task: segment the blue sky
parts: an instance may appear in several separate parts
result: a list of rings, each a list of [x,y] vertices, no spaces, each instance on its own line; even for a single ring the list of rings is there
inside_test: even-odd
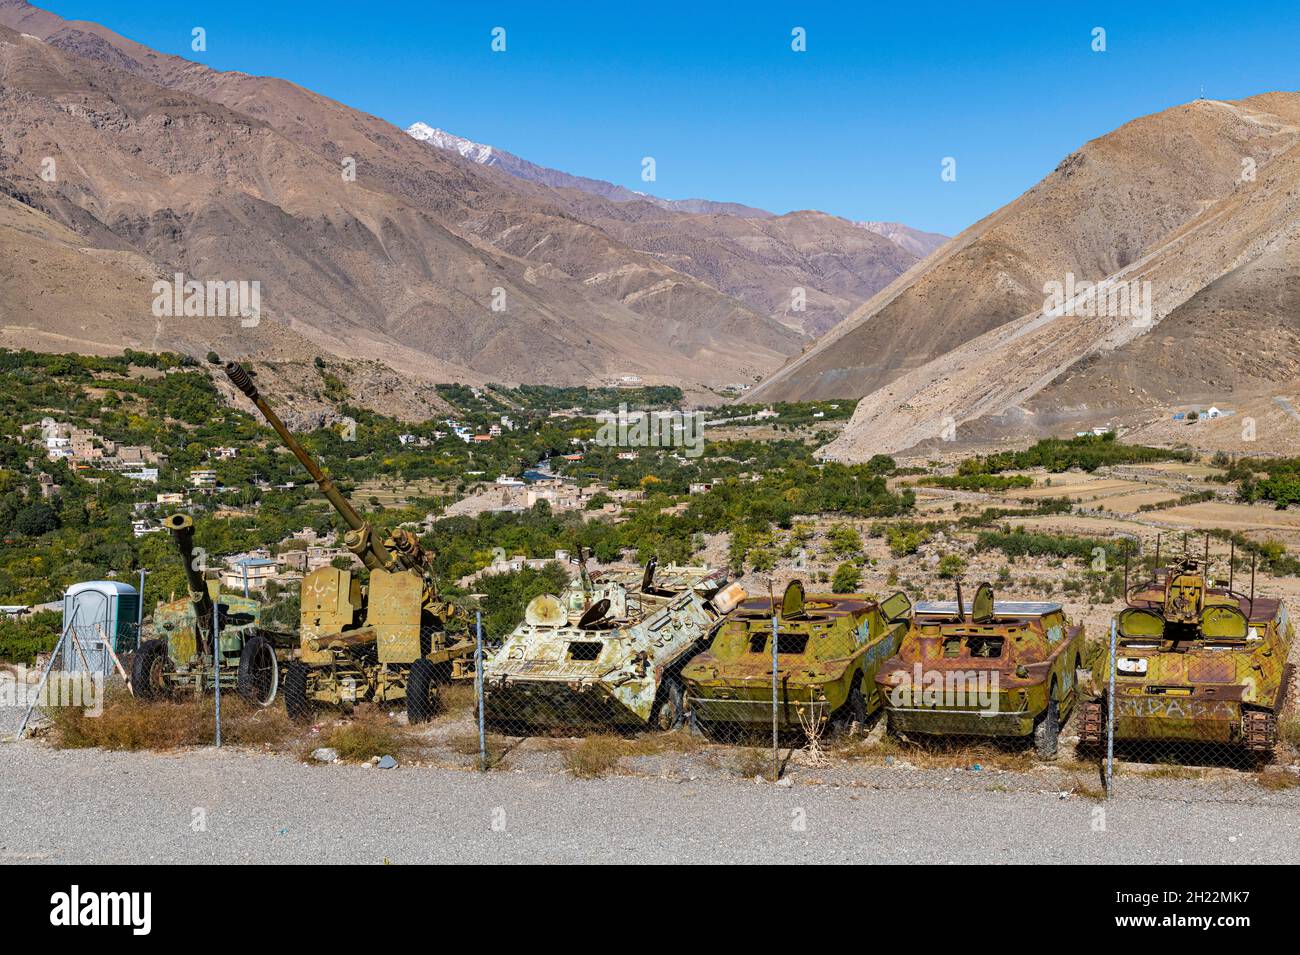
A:
[[[356,2],[117,0],[42,0],[39,4],[69,19],[90,19],[155,48],[219,68],[280,76],[404,127],[417,120],[511,151],[531,161],[673,198],[699,197],[742,202],[779,212],[812,207],[855,219],[896,220],[953,234],[1023,192],[1080,144],[1129,120],[1197,97],[1238,98],[1276,89],[1300,90],[1300,3],[1238,3],[936,3],[626,3]],[[641,159],[655,157],[657,182],[641,182]],[[206,29],[207,52],[191,51],[191,29]],[[792,28],[806,29],[807,51],[791,51]],[[506,28],[506,52],[491,51],[492,29]],[[939,176],[944,157],[956,158],[956,181]],[[1105,29],[1106,52],[1092,51],[1094,27]]]

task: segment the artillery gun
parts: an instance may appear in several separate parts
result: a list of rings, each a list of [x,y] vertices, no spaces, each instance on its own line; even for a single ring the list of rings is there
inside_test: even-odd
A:
[[[175,513],[165,519],[184,566],[189,590],[188,596],[158,605],[149,626],[150,637],[141,642],[133,655],[131,688],[136,697],[147,700],[170,696],[187,689],[197,693],[213,690],[218,683],[224,688],[234,688],[250,705],[271,706],[278,692],[280,664],[287,661],[291,643],[290,636],[262,628],[262,604],[251,598],[221,593],[219,581],[206,579],[194,552],[194,520],[187,514]]]
[[[415,533],[397,527],[382,540],[281,421],[261,395],[247,370],[233,361],[224,367],[229,380],[251,401],[320,488],[321,493],[348,525],[342,543],[370,572],[366,585],[349,569],[322,567],[305,575],[301,583],[300,645],[284,673],[282,684],[287,712],[295,719],[306,719],[315,704],[343,706],[404,700],[410,722],[428,721],[436,710],[438,688],[450,680],[473,678],[474,640],[449,631],[448,623],[468,624],[465,612],[440,598],[432,569],[433,554],[422,547]]]
[[[1157,542],[1156,569],[1149,579],[1130,588],[1125,568],[1125,607],[1114,617],[1114,657],[1108,649],[1099,656],[1091,675],[1090,699],[1084,704],[1080,742],[1094,747],[1103,743],[1113,674],[1114,740],[1227,744],[1267,758],[1278,742],[1278,722],[1292,673],[1288,661],[1295,633],[1285,604],[1280,598],[1256,596],[1253,560],[1249,594],[1236,591],[1233,585],[1235,544],[1230,551],[1228,580],[1212,580],[1209,575],[1209,536],[1202,559],[1186,554],[1161,568]]]
[[[526,728],[603,726],[636,729],[654,726],[668,731],[680,723],[684,713],[682,667],[700,650],[717,622],[745,595],[737,584],[728,585],[725,571],[671,565],[659,574],[653,557],[641,573],[608,573],[589,576],[583,560],[581,573],[560,596],[543,593],[528,604],[523,621],[484,666],[485,714],[492,721]]]

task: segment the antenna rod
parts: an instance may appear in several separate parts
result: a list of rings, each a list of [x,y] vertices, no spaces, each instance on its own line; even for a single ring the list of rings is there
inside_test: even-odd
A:
[[[1255,593],[1256,560],[1256,555],[1252,553],[1251,574],[1250,603],[1253,612],[1253,604]]]
[[[961,584],[960,580],[956,580],[956,585],[957,609],[959,619],[965,620],[965,615]]]
[[[1235,540],[1230,540],[1229,584],[1227,585],[1230,593],[1233,588],[1233,584],[1235,564]]]
[[[1208,531],[1207,530],[1205,537],[1204,560],[1203,559],[1204,567],[1204,572],[1208,575],[1209,560],[1210,538]]]
[[[1158,532],[1156,541],[1155,564],[1157,571],[1160,566],[1161,542],[1162,533]]]

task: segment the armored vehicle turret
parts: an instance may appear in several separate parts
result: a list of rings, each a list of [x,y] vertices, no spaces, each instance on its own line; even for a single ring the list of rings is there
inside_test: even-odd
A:
[[[1103,743],[1113,665],[1115,736],[1117,742],[1137,740],[1230,744],[1266,757],[1278,741],[1278,721],[1290,675],[1287,661],[1295,634],[1285,603],[1276,597],[1255,596],[1253,567],[1249,594],[1234,590],[1231,569],[1227,580],[1213,581],[1208,575],[1208,538],[1205,559],[1185,556],[1156,571],[1150,579],[1126,589],[1126,606],[1114,618],[1116,648],[1113,660],[1108,650],[1100,655],[1092,671],[1091,696],[1084,709],[1080,741],[1094,746]]]
[[[883,664],[876,675],[877,692],[884,698],[889,732],[930,736],[1031,737],[1040,758],[1051,759],[1057,754],[1060,727],[1067,721],[1078,696],[1077,672],[1082,665],[1084,633],[1082,625],[1071,625],[1060,603],[1041,601],[996,601],[990,584],[982,583],[969,603],[962,600],[960,584],[955,601],[918,602],[913,621],[896,655]]]
[[[428,721],[435,711],[438,687],[450,679],[472,679],[474,642],[465,635],[467,619],[463,611],[440,598],[432,569],[432,554],[422,547],[415,533],[398,527],[382,539],[369,522],[363,519],[265,401],[246,369],[231,361],[225,369],[230,381],[252,402],[305,469],[348,527],[342,542],[369,572],[365,585],[352,570],[326,566],[306,575],[301,582],[300,647],[284,672],[282,684],[286,707],[292,717],[305,720],[315,704],[350,706],[355,703],[404,700],[411,722]]]
[[[670,566],[660,572],[652,558],[642,573],[608,573],[589,578],[584,570],[560,596],[544,594],[529,602],[523,621],[484,666],[485,712],[489,720],[531,728],[595,726],[634,728],[653,726],[667,730],[679,724],[683,715],[682,667],[703,645],[715,624],[744,594],[736,584],[726,588],[727,574],[704,567]]]
[[[710,646],[683,670],[688,706],[698,727],[707,733],[733,728],[770,726],[772,719],[774,615],[776,619],[777,720],[780,728],[814,730],[833,720],[862,723],[882,705],[874,678],[879,665],[896,652],[909,623],[910,600],[900,591],[882,601],[863,594],[816,594],[806,597],[801,582],[793,581],[776,607],[770,598],[752,597],[742,601],[717,631]]]

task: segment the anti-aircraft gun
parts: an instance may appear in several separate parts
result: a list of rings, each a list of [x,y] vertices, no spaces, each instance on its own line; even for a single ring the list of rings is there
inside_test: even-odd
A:
[[[300,645],[294,660],[286,666],[282,683],[287,711],[293,718],[306,718],[314,704],[349,706],[356,703],[405,700],[411,722],[428,721],[435,711],[438,687],[451,679],[472,679],[474,644],[465,632],[453,633],[448,623],[468,624],[467,615],[458,607],[440,599],[432,568],[433,556],[408,529],[395,528],[382,540],[372,525],[361,516],[263,398],[246,369],[232,361],[224,367],[229,379],[255,406],[316,483],[322,493],[347,525],[342,544],[369,570],[369,581],[364,587],[352,570],[326,566],[308,573],[301,582]]]
[[[1187,551],[1165,565],[1160,560],[1159,537],[1152,576],[1130,588],[1125,566],[1125,607],[1114,616],[1114,659],[1109,651],[1100,654],[1093,668],[1090,699],[1084,704],[1080,743],[1096,747],[1105,743],[1108,706],[1113,705],[1115,742],[1226,744],[1239,747],[1266,760],[1279,740],[1278,723],[1292,678],[1288,661],[1295,631],[1283,599],[1256,594],[1253,559],[1249,593],[1240,592],[1234,587],[1235,543],[1229,552],[1227,580],[1210,577],[1209,534],[1202,558]]]
[[[223,688],[233,688],[252,705],[269,706],[278,694],[280,664],[288,659],[289,637],[263,628],[261,603],[251,598],[220,593],[219,581],[206,579],[193,545],[194,521],[189,515],[176,512],[162,522],[171,534],[183,563],[189,591],[188,596],[159,604],[148,627],[148,636],[135,651],[132,663],[132,691],[140,699],[157,699],[188,690],[198,693],[213,690],[219,681]],[[216,649],[214,663],[214,624]]]

